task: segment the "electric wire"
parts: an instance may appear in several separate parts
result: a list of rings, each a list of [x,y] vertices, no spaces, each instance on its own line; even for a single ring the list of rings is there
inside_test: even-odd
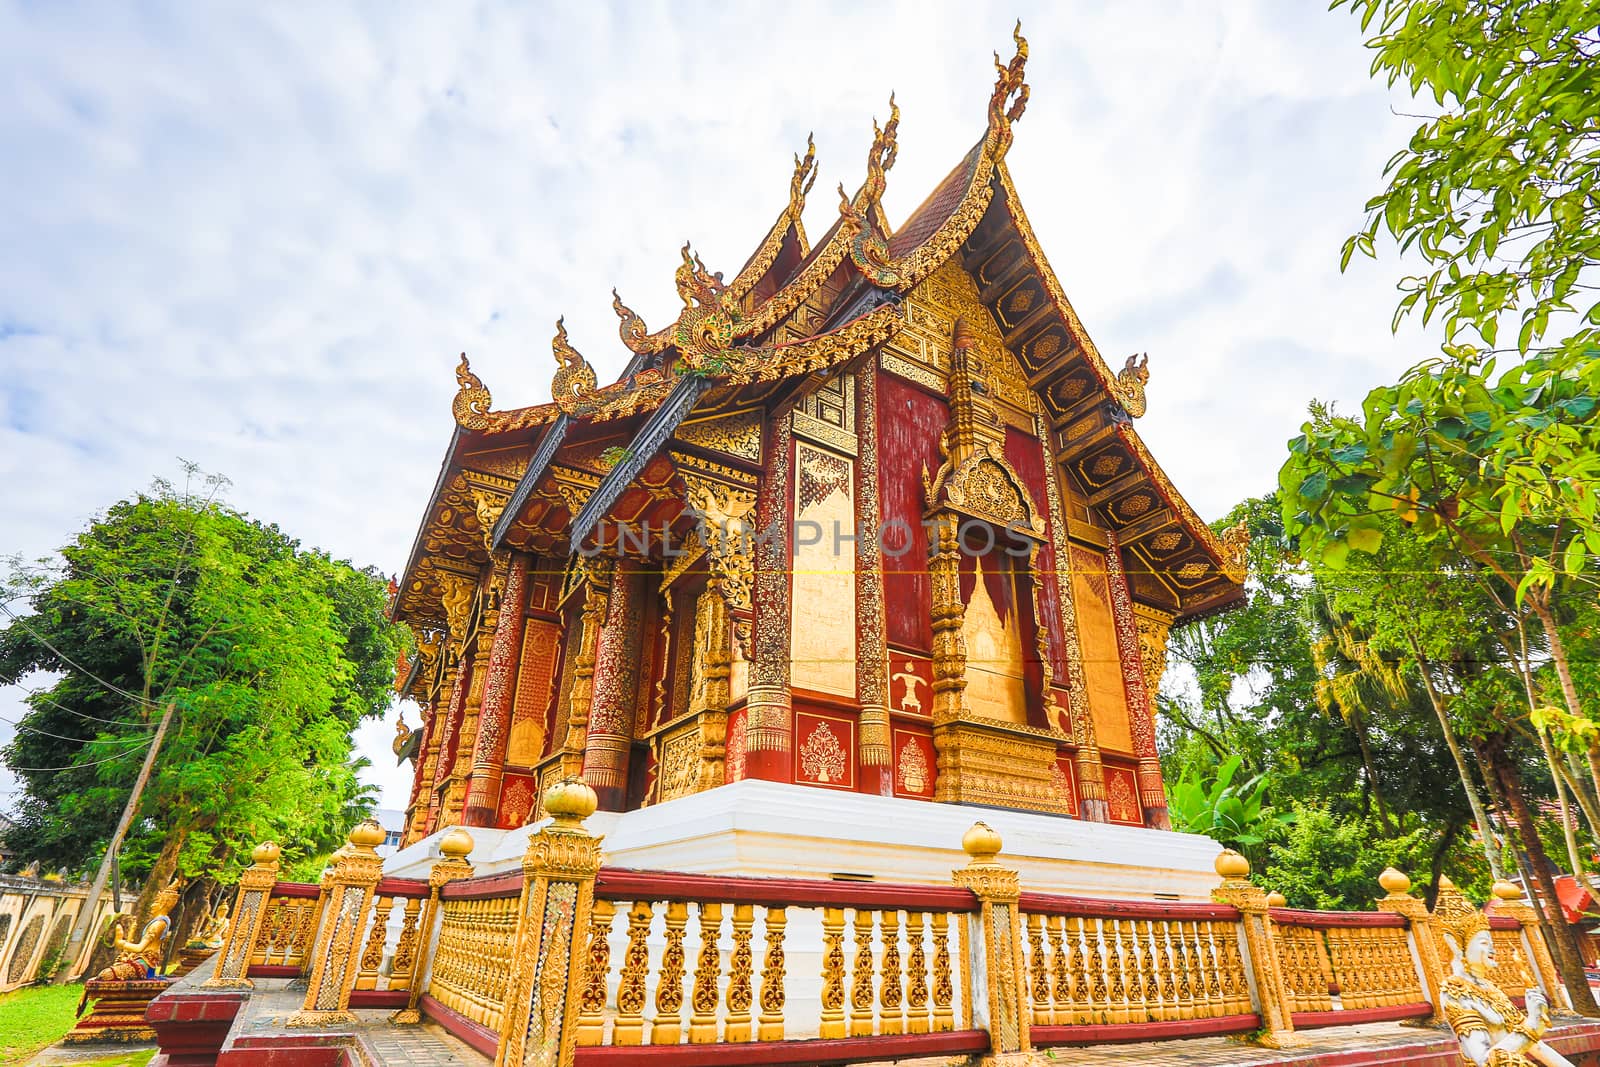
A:
[[[25,616],[20,616],[11,610],[8,605],[0,602],[0,609],[21,627],[62,660],[81,674],[97,683],[107,690],[116,693],[137,704],[159,710],[163,705],[123,689],[99,677],[65,654],[29,624]]]

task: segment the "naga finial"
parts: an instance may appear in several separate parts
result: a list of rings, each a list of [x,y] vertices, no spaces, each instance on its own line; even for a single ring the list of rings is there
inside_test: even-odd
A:
[[[1219,536],[1223,557],[1221,562],[1224,575],[1232,581],[1242,583],[1249,575],[1248,548],[1252,540],[1247,521],[1242,519],[1233,525],[1225,529]]]
[[[789,203],[789,213],[792,219],[798,219],[803,210],[807,195],[815,182],[818,168],[816,164],[814,138],[812,133],[808,133],[807,150],[803,157],[797,152],[794,157],[794,170],[791,180]]]
[[[617,290],[613,288],[613,309],[619,318],[619,335],[625,346],[637,354],[653,354],[659,352],[664,346],[664,342],[653,338],[642,318],[620,300]]]
[[[1145,388],[1150,376],[1147,354],[1135,354],[1129,356],[1122,370],[1118,372],[1113,388],[1116,398],[1131,417],[1136,418],[1142,417],[1147,407]]]
[[[458,391],[452,403],[452,412],[458,425],[468,430],[480,430],[488,427],[492,400],[491,392],[471,370],[467,355],[463,351],[456,369]]]
[[[591,365],[570,344],[562,315],[557,322],[555,335],[552,340],[552,349],[558,368],[552,380],[552,398],[563,411],[569,414],[586,395],[592,393],[597,388],[597,376]]]
[[[675,280],[678,292],[686,310],[697,306],[703,308],[717,306],[726,287],[723,282],[721,272],[712,273],[708,270],[699,256],[691,251],[691,242],[686,242],[680,251],[682,263],[675,272]]]
[[[1019,18],[1013,32],[1016,51],[1009,64],[1002,64],[997,52],[993,57],[998,79],[989,104],[989,126],[985,149],[995,161],[1004,156],[1012,141],[1011,125],[1023,115],[1029,96],[1029,88],[1023,77],[1029,52],[1027,40],[1021,33]]]
[[[895,95],[892,91],[889,101],[890,117],[881,130],[874,117],[874,140],[869,150],[867,163],[868,177],[863,192],[869,194],[869,202],[876,202],[882,195],[886,187],[886,173],[893,166],[897,156],[897,134],[900,112],[895,100]]]

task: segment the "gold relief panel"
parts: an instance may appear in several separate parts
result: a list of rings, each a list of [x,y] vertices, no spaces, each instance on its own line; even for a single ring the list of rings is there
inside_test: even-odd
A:
[[[886,372],[919,385],[941,396],[945,395],[948,387],[946,378],[939,373],[896,353],[885,347],[880,354],[880,364]]]
[[[1076,817],[1078,813],[1076,778],[1077,772],[1072,756],[1065,752],[1059,752],[1051,778],[1058,792],[1067,806],[1069,814]]]
[[[1168,572],[1171,578],[1184,589],[1190,589],[1204,583],[1212,577],[1214,570],[1214,566],[1208,559],[1198,558],[1187,562]]]
[[[1012,330],[1038,308],[1046,303],[1046,298],[1032,277],[1025,275],[1019,282],[996,300],[994,307],[995,315],[1002,327]]]
[[[1104,447],[1080,458],[1074,464],[1077,473],[1084,483],[1092,489],[1100,488],[1133,469],[1132,461],[1124,450],[1114,444],[1109,447]],[[1083,420],[1072,428],[1092,424],[1092,420]]]
[[[751,411],[715,419],[684,423],[676,429],[675,436],[685,443],[720,452],[754,463],[760,463],[762,416],[761,411]]]
[[[1106,764],[1104,771],[1107,809],[1111,821],[1118,824],[1140,826],[1145,825],[1134,769]]]
[[[699,723],[691,723],[677,731],[663,737],[660,742],[657,772],[657,802],[662,803],[696,793],[701,769],[702,739]]]
[[[1052,735],[1035,736],[1004,724],[958,720],[935,725],[933,731],[940,756],[934,796],[937,801],[982,804],[1067,815],[1069,808],[1056,780],[1056,757],[1058,742]]]
[[[1153,494],[1148,492],[1136,492],[1117,502],[1112,509],[1118,518],[1124,521],[1131,521],[1145,515],[1157,502]]]
[[[854,761],[851,756],[856,747],[855,734],[856,723],[847,717],[800,711],[795,714],[796,749],[794,775],[796,783],[848,790],[855,789]]]
[[[930,728],[897,725],[892,729],[891,748],[893,755],[895,795],[915,799],[932,799],[934,794],[936,758]]]
[[[932,663],[926,656],[907,654],[891,648],[888,653],[889,661],[889,707],[894,713],[927,718],[932,714]]]
[[[1188,543],[1188,539],[1182,532],[1175,530],[1169,530],[1158,533],[1149,539],[1148,543],[1152,551],[1165,555],[1178,551]]]

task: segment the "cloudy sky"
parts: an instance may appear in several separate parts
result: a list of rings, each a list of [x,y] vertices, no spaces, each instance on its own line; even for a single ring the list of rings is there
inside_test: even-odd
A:
[[[17,4],[0,1],[0,482],[6,494],[0,551],[48,552],[108,503],[176,470],[180,456],[232,478],[231,503],[335,554],[393,571],[402,565],[450,432],[455,355],[465,349],[502,408],[548,399],[552,321],[564,313],[574,343],[606,377],[625,361],[608,298],[612,285],[653,325],[670,320],[677,247],[690,237],[712,269],[735,273],[785,202],[792,155],[814,130],[821,172],[805,222],[819,235],[836,209],[835,184],[858,185],[873,124],[894,89],[904,116],[884,206],[901,220],[982,133],[995,48],[1009,58],[1011,20],[1022,15],[1032,96],[1009,159],[1023,201],[1064,288],[1108,360],[1148,350],[1151,402],[1139,428],[1178,486],[1207,520],[1268,488],[1311,397],[1351,402],[1427,352],[1422,334],[1389,334],[1396,264],[1362,262],[1340,276],[1338,248],[1416,120],[1396,115],[1389,91],[1372,82],[1355,19],[1316,0],[740,4]],[[362,744],[386,768],[393,719],[362,730]],[[0,741],[21,711],[15,689],[0,692]],[[385,771],[385,803],[404,804],[404,776]]]

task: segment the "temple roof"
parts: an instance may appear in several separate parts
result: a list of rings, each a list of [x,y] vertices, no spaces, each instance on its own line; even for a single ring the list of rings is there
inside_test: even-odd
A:
[[[613,293],[620,338],[633,355],[619,380],[602,386],[559,324],[552,346],[558,368],[548,403],[499,411],[462,355],[453,410],[458,428],[403,576],[395,614],[423,624],[443,618],[441,574],[474,575],[492,552],[511,547],[545,552],[570,550],[635,482],[655,499],[682,492],[670,462],[658,454],[681,422],[752,409],[810,376],[844,365],[894,337],[906,321],[902,298],[953,256],[959,256],[1044,407],[1054,439],[1098,520],[1128,552],[1134,598],[1186,620],[1242,600],[1242,545],[1216,537],[1167,479],[1131,423],[1144,412],[1147,367],[1132,358],[1114,375],[1084,328],[1038,244],[1004,160],[1029,93],[1022,77],[1028,46],[1018,33],[1016,57],[999,71],[984,135],[897,230],[890,228],[880,202],[895,155],[899,112],[891,97],[889,122],[876,128],[865,179],[853,197],[840,188],[839,216],[815,246],[809,246],[799,217],[817,173],[813,148],[796,158],[787,204],[738,274],[726,284],[685,245],[674,277],[683,307],[675,323],[654,332]]]

